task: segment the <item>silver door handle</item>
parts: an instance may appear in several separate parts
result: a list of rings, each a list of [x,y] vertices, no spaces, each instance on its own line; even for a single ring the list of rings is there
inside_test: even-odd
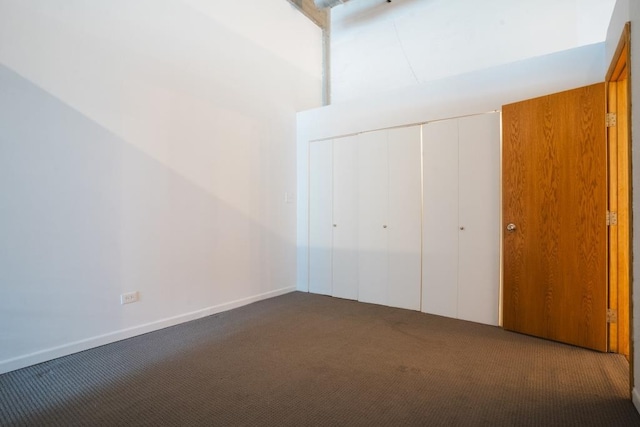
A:
[[[511,223],[507,225],[506,230],[509,232],[514,232],[516,229],[517,228],[515,224]]]

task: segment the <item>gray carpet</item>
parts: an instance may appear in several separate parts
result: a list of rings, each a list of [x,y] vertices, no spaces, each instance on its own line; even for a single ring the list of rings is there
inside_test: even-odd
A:
[[[254,426],[267,425],[370,426],[374,425],[471,426],[640,426],[640,418],[628,397],[628,364],[622,356],[599,353],[512,333],[493,327],[420,313],[296,292],[238,309],[37,365],[0,376],[0,425],[175,425]]]

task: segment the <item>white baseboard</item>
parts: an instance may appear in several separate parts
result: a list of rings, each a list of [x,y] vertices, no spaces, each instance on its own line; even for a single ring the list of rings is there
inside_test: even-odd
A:
[[[632,401],[637,411],[640,413],[640,391],[638,390],[635,386],[632,392]]]
[[[287,287],[206,308],[192,312],[183,314],[128,328],[43,350],[6,360],[0,362],[0,374],[12,371],[75,353],[136,336],[226,311],[266,299],[286,294],[295,291],[297,287]]]

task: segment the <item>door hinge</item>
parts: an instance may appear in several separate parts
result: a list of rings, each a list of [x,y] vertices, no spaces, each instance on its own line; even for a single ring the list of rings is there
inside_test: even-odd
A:
[[[617,123],[617,114],[615,113],[607,113],[606,116],[606,127],[615,127]]]
[[[615,309],[607,309],[606,319],[607,323],[617,323],[617,310]]]
[[[607,211],[606,216],[606,225],[608,226],[617,225],[618,218],[617,217],[617,212],[613,212]]]

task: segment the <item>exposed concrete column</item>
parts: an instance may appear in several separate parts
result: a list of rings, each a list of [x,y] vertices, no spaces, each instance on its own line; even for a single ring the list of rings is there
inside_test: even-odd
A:
[[[326,25],[323,30],[323,101],[323,105],[331,105],[331,25],[330,12],[329,10]]]
[[[328,15],[327,10],[321,10],[316,7],[313,0],[287,0],[294,5],[304,14],[317,25],[324,30],[328,21]]]
[[[331,78],[330,73],[331,69],[330,54],[331,48],[330,37],[331,33],[330,16],[330,9],[318,9],[313,0],[287,0],[312,21],[321,28],[323,32],[322,36],[323,52],[323,69],[322,73],[323,79],[323,105],[329,105],[331,101]]]

